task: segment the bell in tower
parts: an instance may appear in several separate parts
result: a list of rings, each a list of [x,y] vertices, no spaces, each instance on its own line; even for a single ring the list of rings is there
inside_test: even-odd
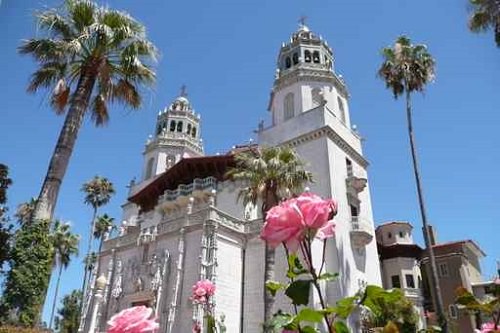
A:
[[[144,181],[166,171],[168,169],[184,158],[203,156],[203,145],[200,136],[200,115],[196,114],[188,98],[186,86],[183,85],[177,98],[167,107],[158,114],[154,138],[149,139],[146,145],[144,155]]]

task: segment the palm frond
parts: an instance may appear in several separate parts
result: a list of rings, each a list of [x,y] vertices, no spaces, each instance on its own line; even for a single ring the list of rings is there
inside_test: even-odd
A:
[[[92,1],[80,0],[66,0],[66,6],[69,15],[75,27],[79,32],[83,32],[85,28],[92,25],[95,21],[96,15],[98,11],[98,7]]]
[[[36,92],[40,88],[48,88],[57,83],[60,79],[64,77],[65,73],[65,65],[57,62],[51,62],[43,65],[37,70],[32,74],[29,85],[28,86],[27,91],[32,93]]]
[[[70,89],[67,85],[64,79],[60,79],[56,85],[56,86],[51,97],[51,105],[57,114],[63,114],[65,110],[65,108],[68,102],[70,94]]]
[[[92,109],[90,115],[91,115],[91,119],[97,127],[102,126],[103,126],[108,123],[109,117],[107,106],[104,97],[100,94],[98,94],[98,95],[94,97],[92,104]]]
[[[136,109],[140,107],[142,102],[141,97],[135,85],[124,79],[120,79],[113,89],[113,100],[115,100],[131,106],[131,107]]]
[[[64,17],[54,10],[47,10],[36,15],[39,27],[46,30],[50,33],[55,37],[60,37],[66,40],[72,40],[75,36],[71,23]]]

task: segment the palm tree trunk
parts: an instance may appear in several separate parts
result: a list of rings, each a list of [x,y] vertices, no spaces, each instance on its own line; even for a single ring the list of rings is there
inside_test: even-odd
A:
[[[89,261],[92,250],[93,235],[95,227],[95,222],[97,214],[97,209],[95,206],[94,208],[92,220],[90,224],[90,230],[88,244],[86,260]],[[82,289],[83,299],[85,299],[85,294],[87,282],[88,279],[90,281],[91,276],[91,272],[89,271],[87,266],[88,262],[86,262],[85,265],[85,271],[83,284]]]
[[[272,312],[275,301],[274,297],[267,289],[265,286],[266,282],[270,280],[275,280],[275,249],[269,246],[266,241],[265,248],[265,255],[264,278],[264,332],[270,332],[272,328],[268,326],[273,314]],[[276,194],[276,190],[269,190],[268,188],[266,198],[267,196],[266,202],[262,209],[262,217],[265,223],[266,216],[269,210],[280,202]]]
[[[50,162],[36,205],[34,213],[35,219],[52,219],[59,191],[73,151],[79,130],[81,127],[96,79],[99,65],[92,63],[83,68],[70,106],[53,153]]]
[[[437,313],[438,319],[443,333],[448,333],[447,321],[445,315],[437,271],[436,260],[434,254],[433,246],[431,239],[430,229],[427,221],[427,217],[420,175],[417,153],[415,145],[415,141],[412,122],[411,94],[409,90],[406,90],[406,100],[407,104],[406,108],[407,114],[408,129],[411,151],[414,172],[416,183],[419,205],[423,227],[423,233],[430,264],[429,284],[432,292],[434,306]]]
[[[57,299],[59,288],[60,283],[60,279],[62,274],[63,265],[60,265],[59,268],[58,277],[57,279],[55,293],[53,301],[50,319],[49,324],[49,329],[52,329],[52,325],[54,317],[54,315]]]

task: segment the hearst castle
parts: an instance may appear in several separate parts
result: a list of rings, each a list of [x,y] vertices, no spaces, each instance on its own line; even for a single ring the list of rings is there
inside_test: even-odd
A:
[[[193,321],[202,320],[202,312],[189,301],[192,286],[198,279],[211,279],[218,286],[215,300],[217,317],[223,320],[227,332],[260,333],[263,313],[264,242],[258,237],[262,222],[257,208],[236,202],[241,184],[225,179],[225,173],[234,163],[234,154],[240,147],[224,155],[208,156],[204,154],[200,115],[195,112],[183,88],[179,97],[158,113],[154,137],[148,138],[143,154],[144,160],[141,180],[131,184],[127,202],[123,206],[123,221],[116,236],[105,241],[100,257],[99,270],[93,272],[91,287],[85,296],[80,332],[104,332],[107,320],[118,311],[134,305],[146,305],[153,308],[160,324],[160,333],[178,333],[191,332]],[[303,160],[309,161],[309,169],[318,181],[309,185],[311,191],[325,197],[334,197],[338,202],[339,208],[335,238],[328,239],[325,260],[326,271],[340,273],[339,279],[324,285],[326,297],[330,304],[343,297],[352,295],[366,284],[382,285],[381,265],[377,248],[367,172],[368,163],[362,152],[362,140],[355,130],[351,129],[348,88],[335,70],[334,54],[328,43],[302,24],[280,48],[269,104],[271,119],[268,125],[260,124],[258,130],[258,144],[267,146],[284,145],[293,147]],[[276,256],[276,271],[278,276],[286,271],[284,257],[279,251]],[[360,331],[358,320],[353,319],[349,324],[353,332]],[[316,244],[316,260],[321,261],[321,244]],[[412,269],[413,281],[420,280],[419,270]],[[414,298],[416,306],[421,306],[421,297],[418,293]],[[288,310],[288,305],[277,300],[276,306]]]

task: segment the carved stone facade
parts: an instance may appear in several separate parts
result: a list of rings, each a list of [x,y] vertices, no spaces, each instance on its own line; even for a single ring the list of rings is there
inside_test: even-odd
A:
[[[131,184],[128,201],[123,206],[123,221],[118,235],[105,241],[100,257],[99,269],[92,276],[106,276],[108,281],[100,307],[98,327],[104,332],[106,320],[121,309],[141,304],[153,307],[160,324],[159,333],[191,332],[193,322],[203,320],[200,307],[193,307],[189,299],[192,285],[200,279],[209,279],[218,286],[215,301],[216,315],[227,332],[257,333],[261,331],[263,312],[264,243],[258,238],[262,224],[257,207],[243,205],[236,200],[242,184],[226,180],[225,174],[235,163],[233,155],[203,156],[203,146],[200,137],[200,116],[195,114],[184,90],[180,96],[158,115],[155,136],[148,139],[144,155],[144,176],[141,182]],[[368,163],[362,153],[360,136],[350,128],[347,87],[334,70],[333,52],[324,41],[303,25],[281,49],[270,105],[272,124],[267,128],[261,123],[258,130],[259,143],[267,145],[291,145],[307,163],[318,182],[310,184],[311,190],[325,197],[335,197],[340,203],[336,238],[328,241],[325,261],[329,271],[340,273],[340,279],[325,287],[329,303],[333,304],[341,297],[354,294],[366,283],[381,284],[376,244],[372,239],[374,235],[367,170]],[[82,319],[82,332],[87,332],[88,308],[92,308],[93,288],[89,289]],[[276,258],[276,272],[286,272],[286,260],[279,249]],[[278,298],[276,305],[286,311],[290,305]]]

